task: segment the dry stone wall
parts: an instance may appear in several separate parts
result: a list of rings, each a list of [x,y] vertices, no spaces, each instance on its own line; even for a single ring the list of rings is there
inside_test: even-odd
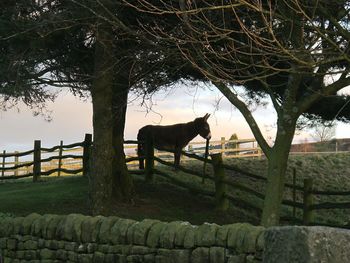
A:
[[[336,228],[315,226],[311,227],[301,226],[286,226],[284,227],[276,227],[266,230],[264,236],[264,242],[265,246],[264,251],[263,262],[270,263],[350,263],[350,230]]]
[[[172,222],[168,223],[155,220],[146,219],[140,222],[116,217],[93,217],[76,214],[66,215],[44,215],[32,214],[25,217],[0,217],[0,253],[4,262],[98,262],[117,262],[128,263],[141,262],[172,263],[248,263],[261,262],[263,257],[264,237],[265,229],[247,224],[236,224],[220,226],[215,224],[206,224],[195,226],[185,222]]]

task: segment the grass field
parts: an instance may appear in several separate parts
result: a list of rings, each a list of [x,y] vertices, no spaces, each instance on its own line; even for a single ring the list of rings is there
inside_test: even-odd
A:
[[[257,219],[253,219],[248,216],[244,216],[244,211],[239,211],[232,209],[226,214],[216,212],[213,200],[194,195],[188,191],[174,186],[160,179],[155,184],[145,184],[143,179],[139,178],[135,178],[136,195],[134,200],[134,204],[115,203],[115,205],[108,214],[126,218],[138,219],[150,218],[168,221],[179,220],[188,221],[194,224],[200,224],[204,222],[215,222],[219,224],[223,224],[246,221],[257,224]],[[41,214],[50,213],[59,214],[80,213],[88,215],[90,214],[88,203],[88,180],[81,176],[64,177],[47,177],[41,182],[37,183],[33,183],[29,180],[24,180],[0,184],[0,212],[21,216],[34,212]]]
[[[154,184],[145,184],[143,177],[135,177],[136,196],[133,204],[127,204],[115,203],[108,215],[114,215],[122,217],[135,219],[152,218],[167,221],[179,220],[188,221],[194,224],[199,224],[205,222],[214,222],[220,224],[239,222],[249,222],[257,225],[259,221],[257,214],[247,209],[243,210],[238,208],[233,204],[226,214],[215,211],[215,201],[193,193],[188,190],[172,185],[168,181],[157,176]],[[0,212],[18,215],[26,215],[33,212],[41,214],[50,213],[61,214],[76,213],[89,214],[88,197],[88,179],[79,176],[63,177],[46,177],[42,182],[34,183],[29,180],[23,180],[0,183]],[[287,176],[287,181],[291,182],[293,166],[297,169],[297,184],[301,185],[304,178],[310,177],[314,179],[315,187],[321,190],[350,190],[350,168],[348,164],[350,160],[350,154],[333,154],[331,155],[305,156],[294,156],[290,158]],[[264,176],[266,172],[266,159],[225,159],[225,163],[230,163],[250,172]],[[338,210],[327,210],[317,211],[316,216],[319,221],[344,224],[350,221],[350,210]],[[159,167],[164,171],[181,180],[198,188],[210,190],[214,189],[213,183],[207,180],[205,184],[201,184],[200,179],[195,177],[175,172],[164,167]],[[232,174],[227,174],[237,181],[257,190],[264,192],[264,184],[259,181]],[[242,199],[261,205],[262,201],[236,190],[231,190],[234,195]],[[345,201],[350,202],[350,197],[339,198],[335,197],[326,199],[316,196],[317,201]],[[186,166],[197,170],[202,168],[202,164],[195,162],[183,162]],[[283,207],[284,214],[288,214],[292,210]],[[211,168],[209,164],[206,171],[211,174]],[[286,198],[290,197],[290,192],[286,192]],[[298,195],[299,202],[303,196]]]
[[[303,186],[304,179],[308,178],[312,178],[314,183],[314,188],[318,190],[329,191],[350,191],[350,153],[339,153],[337,154],[324,154],[302,155],[291,155],[289,159],[286,180],[288,183],[292,184],[292,179],[293,169],[296,168],[296,185]],[[264,157],[260,159],[236,158],[225,159],[224,162],[238,167],[246,171],[262,176],[266,176],[267,166],[267,161]],[[348,224],[350,221],[350,209],[334,209],[330,210],[318,210],[315,212],[316,220],[323,223]],[[226,173],[234,180],[262,193],[265,193],[265,184],[259,180],[255,180],[244,176]],[[315,196],[315,203],[334,202],[350,202],[350,196]],[[234,195],[252,203],[262,206],[262,201],[238,190],[233,190]],[[283,205],[283,215],[291,217],[292,209]],[[285,188],[284,199],[292,200],[292,191]],[[303,195],[297,192],[297,202],[303,202]],[[202,165],[198,163],[190,164],[197,169],[201,169]],[[302,211],[297,208],[297,217],[302,218]],[[208,189],[213,186],[208,185]],[[207,171],[210,173],[210,169]]]
[[[63,214],[72,213],[86,213],[88,209],[87,194],[88,196],[88,183],[87,179],[79,176],[73,177],[51,177],[37,183],[33,183],[31,179],[26,179],[10,182],[0,183],[0,211],[17,215],[25,215],[34,212],[42,214],[49,213]]]

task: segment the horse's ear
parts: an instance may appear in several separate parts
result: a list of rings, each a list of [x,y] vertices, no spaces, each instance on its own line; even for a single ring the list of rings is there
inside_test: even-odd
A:
[[[204,117],[203,117],[206,122],[207,120],[210,116],[211,115],[207,113]]]

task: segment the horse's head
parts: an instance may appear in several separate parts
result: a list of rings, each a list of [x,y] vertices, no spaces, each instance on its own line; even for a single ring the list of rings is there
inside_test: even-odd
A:
[[[196,128],[198,132],[198,134],[204,138],[205,139],[210,140],[211,138],[211,133],[209,124],[207,122],[208,117],[209,119],[210,114],[207,113],[205,116],[200,118],[196,118],[194,122],[195,122]]]

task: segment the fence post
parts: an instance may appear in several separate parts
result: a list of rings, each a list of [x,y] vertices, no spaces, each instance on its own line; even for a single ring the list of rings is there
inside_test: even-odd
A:
[[[338,141],[336,139],[335,144],[335,151],[337,154],[338,150]]]
[[[153,179],[154,160],[154,151],[153,138],[154,137],[150,136],[146,139],[145,146],[145,178],[147,182],[151,182]]]
[[[2,168],[5,168],[5,160],[6,156],[5,158],[6,150],[3,150],[3,155],[4,155],[2,159],[3,159],[2,162]],[[2,176],[6,175],[5,174],[5,170],[2,170]]]
[[[258,146],[258,159],[260,160],[261,159],[263,154],[261,149],[258,144],[257,148]]]
[[[41,170],[41,141],[39,140],[35,140],[34,143],[34,154],[33,177],[33,182],[38,182],[36,181],[40,180]]]
[[[292,173],[293,179],[292,177],[293,181],[293,188],[292,190],[293,202],[296,203],[296,169],[294,166],[293,171],[293,175]],[[296,208],[294,204],[293,206],[293,217],[295,220],[296,216]]]
[[[14,163],[15,166],[19,165],[19,156],[15,156],[14,158],[15,164]],[[14,171],[14,176],[18,176],[19,174],[18,168],[17,167]],[[17,154],[20,152],[16,151],[15,150],[15,154]]]
[[[90,155],[92,143],[92,134],[85,134],[85,136],[83,146],[83,176],[88,176],[90,169]]]
[[[211,154],[212,163],[214,171],[215,187],[216,209],[220,211],[225,211],[228,209],[229,205],[228,199],[226,198],[227,186],[223,181],[225,178],[225,170],[223,166],[223,162],[222,153],[217,153],[215,154]]]
[[[61,173],[62,164],[62,160],[63,146],[63,142],[61,139],[60,144],[59,152],[58,167],[58,177],[60,177]]]
[[[225,137],[221,137],[221,145],[222,155],[225,155],[225,148],[226,150],[225,143]]]
[[[313,179],[309,178],[308,179],[304,179],[304,191],[303,206],[304,204],[303,211],[303,223],[304,225],[308,225],[312,222],[314,218],[314,214],[313,210],[310,209],[310,207],[313,203],[313,195],[311,191],[313,190]]]

